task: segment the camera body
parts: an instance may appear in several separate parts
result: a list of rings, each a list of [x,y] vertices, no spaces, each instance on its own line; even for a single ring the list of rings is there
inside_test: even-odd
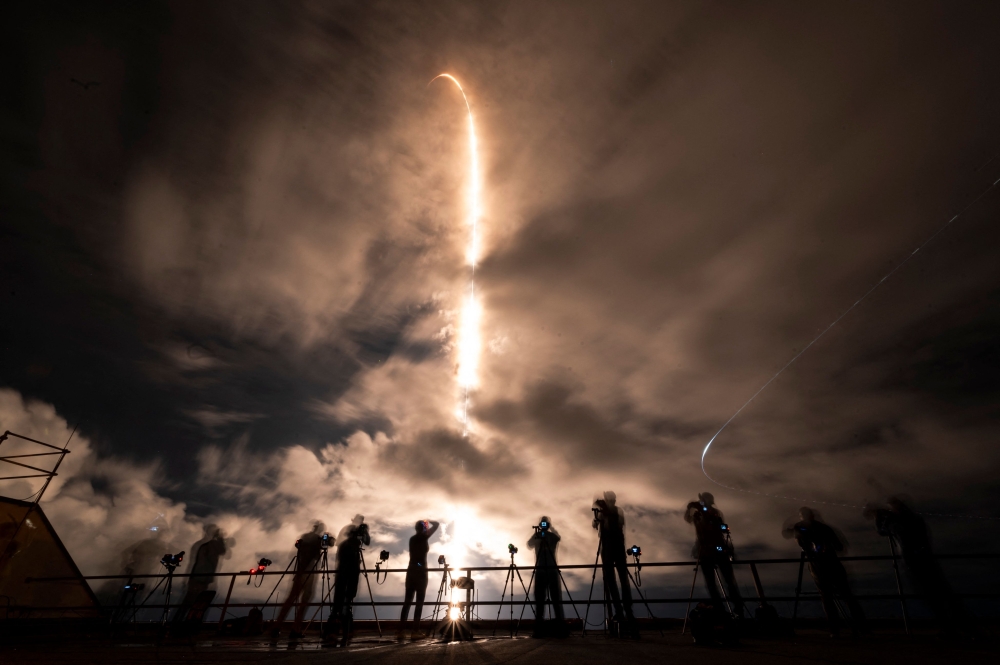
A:
[[[720,527],[721,531],[727,534],[731,532],[730,531],[728,526],[729,525],[724,523],[720,525]]]
[[[169,572],[173,572],[181,563],[185,553],[184,551],[180,551],[179,553],[175,554],[168,553],[163,555],[160,562]]]
[[[335,544],[335,538],[328,533],[323,533],[320,538],[321,548],[324,549],[328,549]]]
[[[390,556],[390,552],[387,550],[381,550],[379,554],[379,562],[384,562],[388,560]]]
[[[640,557],[642,553],[640,546],[634,545],[627,550],[628,554],[636,558]]]
[[[550,522],[543,520],[537,525],[533,525],[532,527],[535,532],[546,532],[550,527]]]
[[[439,555],[438,559],[437,561],[439,565],[443,567],[447,566],[447,564],[446,559],[444,555]]]
[[[252,568],[248,571],[251,576],[262,573],[266,570],[266,568],[272,564],[271,560],[265,557],[262,557],[255,568]],[[249,585],[249,578],[248,583]]]
[[[518,549],[515,545],[511,544],[508,544],[508,551],[511,556],[512,556],[518,553]]]

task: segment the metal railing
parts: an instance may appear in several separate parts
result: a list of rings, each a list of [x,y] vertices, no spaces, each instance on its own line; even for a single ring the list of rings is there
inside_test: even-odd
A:
[[[246,571],[207,574],[171,573],[173,581],[193,577],[230,578],[224,602],[210,604],[205,607],[220,609],[219,621],[220,627],[231,609],[256,607],[262,610],[281,606],[280,600],[269,602],[234,602],[232,596],[238,579],[289,575],[295,574],[287,570],[267,570],[250,574]],[[768,595],[758,586],[758,600],[762,602],[811,602],[820,600],[819,596],[802,590],[802,569],[807,561],[804,555],[794,558],[738,559],[733,561],[734,566],[765,566],[799,564],[799,577],[795,595]],[[899,602],[906,619],[906,601],[922,598],[917,594],[897,592],[893,593],[859,593],[854,596],[860,600]],[[510,565],[500,566],[486,566],[444,567],[427,570],[429,574],[439,573],[460,574],[464,578],[478,572],[509,572]],[[640,591],[636,604],[655,605],[698,602],[710,599],[691,594],[674,597],[644,597]],[[463,602],[471,618],[474,607],[530,606],[534,603],[526,598],[512,598],[508,600],[472,600],[471,604]],[[86,581],[121,580],[129,584],[143,580],[166,580],[168,573],[138,575],[99,575],[82,577]],[[842,562],[893,562],[895,568],[902,557],[897,555],[840,556]],[[663,562],[641,562],[641,569],[695,568],[699,562],[692,560]],[[941,555],[935,558],[942,561],[963,561],[999,559],[1000,554],[994,553]],[[577,607],[599,606],[608,603],[602,593],[599,597],[586,599],[567,597],[562,604]],[[182,602],[170,603],[144,603],[130,607],[135,610],[167,610],[181,606]],[[603,568],[602,563],[561,565],[557,567],[560,571],[594,571]],[[58,610],[66,611],[92,609],[83,607],[21,607],[11,604],[10,612],[23,611]],[[372,598],[370,602],[357,602],[356,606],[387,607],[399,607],[404,604],[402,600],[376,600]],[[82,579],[77,577],[39,577],[25,580],[34,584],[66,582]],[[955,593],[957,597],[965,599],[1000,599],[1000,593]],[[299,574],[335,576],[336,570],[311,570]],[[426,600],[424,607],[450,606],[452,601]],[[406,568],[378,569],[379,574],[406,574]],[[517,565],[517,569],[524,574],[533,574],[537,567]],[[123,607],[119,604],[103,606],[104,610],[111,612],[120,611]],[[304,603],[311,608],[329,605],[329,601],[315,602]],[[365,573],[372,575],[376,569],[365,569]]]

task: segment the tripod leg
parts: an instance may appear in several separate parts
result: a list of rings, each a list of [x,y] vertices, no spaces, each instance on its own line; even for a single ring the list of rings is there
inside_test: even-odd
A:
[[[801,594],[804,566],[806,558],[805,552],[803,552],[800,557],[800,564],[798,572],[794,605],[793,604],[792,627],[793,632],[797,615],[799,600]]]
[[[728,598],[728,595],[726,591],[726,587],[721,576],[721,574],[718,567],[716,567],[715,572],[715,576],[721,592],[730,614],[733,614],[732,606]]]
[[[363,554],[362,552],[361,559],[363,572],[368,590],[371,604],[379,635],[380,640],[383,637],[375,605],[368,575],[364,560]]]
[[[592,577],[592,582],[586,606],[582,629],[582,636],[585,636],[587,631],[587,622],[589,615],[589,611],[592,598],[592,595],[596,580],[597,566],[601,548],[602,536],[599,534],[599,540]]]
[[[507,587],[509,581],[511,581],[512,575],[512,571],[513,570],[509,569],[506,577],[500,601],[500,605],[498,607],[498,612],[494,629],[493,634],[494,638],[496,634],[496,624],[498,624]]]
[[[659,623],[657,619],[653,613],[638,585],[635,584],[635,579],[633,578],[631,573],[629,573],[629,578],[632,583],[635,590],[639,595],[643,603],[646,608],[650,618],[654,620],[657,624]],[[661,626],[660,631],[661,636],[663,636],[663,631]]]
[[[690,605],[693,599],[693,595],[700,565],[700,556],[694,568],[694,575],[692,581],[691,588],[682,627],[682,636],[686,631],[686,626],[690,610]]]
[[[903,596],[903,592],[898,564],[898,560],[896,556],[895,546],[893,537],[890,534],[889,538],[890,550],[892,557],[894,574],[900,599],[900,604],[903,618],[905,634],[910,635],[908,616],[905,600]]]
[[[558,574],[561,581],[564,589],[571,604],[578,619],[581,619],[575,604],[573,600],[567,585],[561,572],[561,570],[557,569]]]
[[[525,586],[519,572],[518,568],[514,565],[514,570],[522,586],[522,588],[525,592],[525,600],[522,606],[522,610],[513,634],[517,635],[521,621],[530,598],[530,593],[528,589],[531,587],[535,576],[535,572],[532,568],[532,574],[530,578],[528,587]],[[535,619],[537,623],[541,618],[536,616]],[[513,601],[513,590],[512,592],[512,603]],[[514,608],[512,604],[511,609]],[[511,585],[513,589],[513,584],[511,584]]]

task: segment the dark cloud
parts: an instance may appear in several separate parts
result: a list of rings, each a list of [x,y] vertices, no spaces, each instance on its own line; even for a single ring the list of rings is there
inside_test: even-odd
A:
[[[593,493],[614,485],[643,531],[661,530],[649,552],[684,553],[689,532],[675,511],[711,484],[699,472],[701,449],[717,428],[819,332],[999,176],[997,8],[988,5],[824,6],[636,3],[469,4],[459,3],[269,4],[25,5],[7,23],[2,47],[15,73],[2,91],[0,178],[1,381],[22,396],[53,405],[95,452],[65,493],[111,525],[125,497],[143,508],[121,520],[120,547],[140,540],[142,523],[163,512],[186,538],[196,515],[218,518],[250,561],[254,542],[294,536],[316,516],[337,523],[365,511],[389,539],[417,513],[448,509],[505,538],[523,512],[549,514],[562,528],[569,554],[590,535],[586,510]],[[999,489],[992,475],[997,407],[996,194],[992,191],[906,264],[742,412],[713,446],[707,469],[722,482],[756,492],[854,504],[878,493],[865,480],[877,476],[886,491],[907,490],[948,512],[990,513]],[[473,431],[463,437],[456,418],[455,352],[459,309],[465,292],[465,110],[454,88],[426,83],[445,69],[464,80],[475,113],[483,158],[484,193],[477,289],[484,305],[480,383],[471,396]],[[785,548],[774,525],[799,506],[719,489],[717,496],[749,548]],[[3,417],[37,425],[13,397]],[[850,531],[859,517],[847,508],[829,517]]]

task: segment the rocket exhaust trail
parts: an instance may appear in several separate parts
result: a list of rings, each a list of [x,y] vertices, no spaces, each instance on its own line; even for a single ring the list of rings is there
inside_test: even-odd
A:
[[[442,73],[432,79],[428,84],[443,78],[452,82],[462,94],[468,114],[468,137],[470,164],[466,222],[469,229],[469,239],[466,251],[466,262],[470,269],[468,293],[462,308],[458,338],[458,383],[463,394],[459,406],[463,430],[463,436],[469,434],[469,410],[470,392],[476,385],[481,344],[479,325],[481,310],[476,298],[475,283],[475,273],[478,254],[478,241],[477,230],[481,209],[480,195],[481,189],[477,139],[473,114],[466,94],[458,79],[447,73]]]
[[[860,508],[860,505],[845,503],[820,501],[801,497],[776,495],[764,492],[753,491],[727,485],[713,478],[706,470],[706,458],[712,445],[733,420],[776,379],[827,333],[920,251],[930,244],[954,222],[1000,183],[999,178],[983,191],[901,261],[805,346],[782,367],[764,384],[729,418],[707,443],[701,455],[701,468],[705,477],[718,486],[740,492],[780,499],[810,502],[843,507]],[[921,514],[945,517],[961,517],[977,519],[998,519],[990,517],[981,517],[965,515],[943,515],[930,513]]]

